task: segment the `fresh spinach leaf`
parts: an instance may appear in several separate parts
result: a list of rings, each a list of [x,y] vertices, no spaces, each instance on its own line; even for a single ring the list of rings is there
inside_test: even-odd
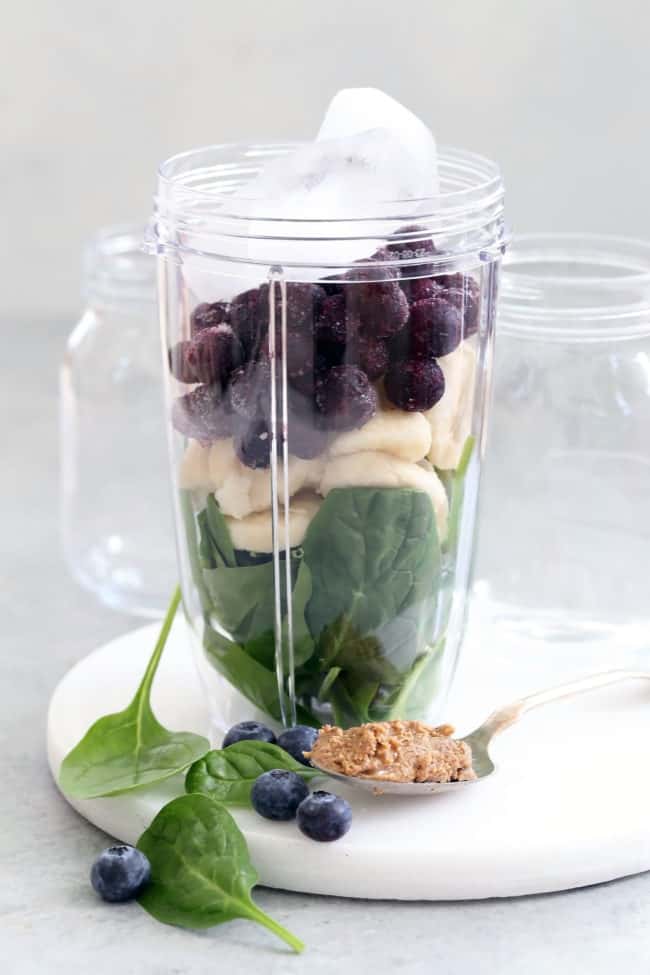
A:
[[[213,629],[206,627],[204,635],[204,649],[213,666],[235,687],[258,708],[278,721],[282,720],[278,688],[275,671],[267,668],[256,659],[248,655],[245,649]],[[318,726],[319,723],[307,709],[299,706],[297,710],[297,719],[300,723]],[[285,693],[285,709],[289,710],[289,700]],[[272,643],[273,637],[270,633],[268,638]]]
[[[449,496],[449,512],[447,536],[445,546],[447,551],[455,551],[458,539],[465,492],[465,484],[467,471],[472,457],[476,441],[475,437],[469,436],[465,442],[457,468],[452,475]]]
[[[265,742],[244,740],[229,746],[225,749],[211,751],[192,765],[186,775],[186,792],[206,794],[219,801],[230,805],[250,806],[250,793],[256,778],[265,771],[283,769],[295,772],[308,781],[317,776],[319,772],[300,763],[278,746]]]
[[[336,722],[348,725],[369,720],[374,711],[374,698],[394,695],[434,634],[441,572],[441,554],[433,508],[428,495],[407,489],[351,488],[332,490],[309,527],[303,546],[312,575],[312,596],[307,605],[306,617],[315,640],[323,679],[318,698],[331,704]]]
[[[251,920],[267,928],[297,952],[304,950],[302,942],[262,911],[251,899],[251,890],[259,878],[252,864],[244,836],[227,810],[208,796],[193,794],[175,798],[161,810],[139,840],[137,846],[147,857],[151,865],[152,881],[138,898],[140,905],[157,919],[165,923],[191,928],[207,928],[237,918]]]
[[[227,524],[214,496],[210,494],[207,499],[205,511],[207,525],[213,546],[219,553],[224,564],[231,567],[235,567],[237,563],[234,549]]]
[[[350,624],[362,637],[370,634],[411,605],[432,596],[432,581],[437,579],[439,568],[439,551],[433,506],[427,494],[407,489],[381,488],[334,489],[327,497],[308,528],[303,545],[306,560],[312,574],[313,592],[307,608],[307,620],[313,635],[317,637],[330,625],[347,616]]]
[[[370,719],[377,721],[390,720],[397,718],[406,720],[421,718],[427,711],[440,689],[445,641],[444,636],[433,646],[428,648],[414,663],[410,671],[399,686],[382,702],[374,706]]]
[[[178,588],[172,599],[157,642],[139,687],[132,701],[124,711],[102,717],[92,725],[83,738],[64,759],[59,776],[59,783],[64,794],[74,799],[87,799],[113,795],[142,787],[167,778],[185,769],[208,751],[210,743],[201,736],[186,732],[172,732],[163,727],[154,716],[150,701],[151,688],[180,599]]]
[[[230,634],[235,641],[242,644],[274,628],[274,579],[272,562],[262,564],[237,567],[221,567],[203,571],[203,578],[210,597],[211,611],[219,625]]]

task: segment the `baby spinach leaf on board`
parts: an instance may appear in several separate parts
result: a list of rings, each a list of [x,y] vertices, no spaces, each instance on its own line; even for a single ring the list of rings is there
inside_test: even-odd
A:
[[[250,806],[250,793],[256,778],[265,771],[283,769],[295,772],[306,780],[316,777],[319,772],[300,763],[278,746],[265,742],[244,740],[229,746],[225,749],[211,751],[192,765],[187,773],[185,787],[187,793],[202,793],[229,805]]]
[[[185,769],[208,751],[210,742],[201,736],[187,732],[172,732],[163,727],[155,717],[150,702],[151,688],[180,599],[178,588],[172,599],[157,642],[139,687],[132,701],[124,711],[102,717],[92,725],[82,739],[63,760],[59,776],[59,784],[65,795],[77,799],[87,799],[113,795],[142,787],[167,778]]]
[[[259,878],[252,864],[244,836],[227,810],[208,796],[193,794],[175,798],[161,810],[139,840],[137,846],[150,860],[152,875],[151,882],[138,898],[142,907],[161,922],[189,928],[207,928],[237,918],[251,920],[267,928],[297,952],[304,950],[302,942],[262,911],[251,899],[251,890]]]

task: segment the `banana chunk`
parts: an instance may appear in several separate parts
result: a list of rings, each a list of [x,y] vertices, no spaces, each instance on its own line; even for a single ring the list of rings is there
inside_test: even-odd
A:
[[[396,409],[382,407],[376,415],[362,427],[345,433],[337,437],[330,445],[330,456],[335,457],[354,454],[365,451],[382,452],[407,461],[417,462],[425,458],[431,448],[431,427],[423,414],[418,412],[410,413]]]
[[[211,479],[209,469],[209,459],[210,449],[202,446],[199,442],[191,440],[186,447],[179,469],[179,485],[181,489],[191,490],[200,489],[209,490],[211,486]]]
[[[216,442],[210,449],[208,462],[210,485],[224,515],[239,519],[270,508],[271,502],[271,468],[252,469],[243,464],[236,455],[232,441],[225,439]],[[290,498],[304,488],[316,486],[320,481],[323,465],[323,458],[307,460],[290,456],[288,466],[288,492]],[[281,503],[285,501],[284,468],[280,461],[278,472],[278,495]]]
[[[332,459],[326,465],[319,491],[325,497],[332,489],[347,487],[386,487],[411,488],[428,494],[433,504],[439,537],[442,541],[446,536],[448,512],[448,501],[445,489],[437,474],[432,470],[427,470],[415,463],[402,460],[385,453],[366,451],[351,455],[346,455]]]
[[[251,514],[241,519],[226,517],[234,548],[261,553],[270,553],[273,549],[271,512],[267,510]],[[289,511],[289,533],[290,547],[298,546],[303,542],[308,526],[322,503],[322,499],[312,492],[302,492],[291,500]],[[283,509],[280,508],[280,548],[284,549]]]
[[[454,352],[437,360],[445,378],[445,391],[442,399],[423,415],[430,425],[432,437],[431,444],[427,457],[430,462],[441,470],[454,470],[458,465],[465,442],[470,433],[473,408],[476,371],[476,353],[473,347],[468,341],[464,341]]]

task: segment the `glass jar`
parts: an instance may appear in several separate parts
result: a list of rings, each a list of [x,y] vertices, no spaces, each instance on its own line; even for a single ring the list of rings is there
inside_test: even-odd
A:
[[[650,244],[613,237],[566,235],[535,235],[516,239],[503,269],[494,400],[482,506],[480,553],[475,590],[477,618],[495,624],[499,635],[490,638],[496,645],[511,639],[520,652],[523,638],[544,643],[544,659],[549,670],[579,669],[590,666],[619,666],[627,652],[646,647],[650,617],[647,580],[650,515]]]
[[[177,576],[166,454],[165,426],[161,418],[162,389],[156,299],[156,263],[142,249],[143,227],[127,226],[103,229],[87,246],[84,263],[86,308],[68,340],[61,372],[62,529],[65,558],[76,579],[110,606],[145,617],[159,617],[164,611]]]
[[[417,203],[417,221],[403,216],[409,204],[391,202],[355,219],[265,217],[236,215],[229,195],[290,146],[210,147],[175,157],[163,164],[149,242],[158,255],[171,452],[184,603],[218,726],[255,716],[285,724],[333,721],[345,727],[369,720],[435,717],[446,697],[463,633],[485,425],[498,268],[504,245],[502,184],[495,164],[453,149],[441,154],[441,195]]]

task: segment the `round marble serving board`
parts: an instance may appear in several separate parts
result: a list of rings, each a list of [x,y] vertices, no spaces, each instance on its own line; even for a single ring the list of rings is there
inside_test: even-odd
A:
[[[650,869],[650,778],[647,773],[650,750],[650,684],[632,682],[532,712],[495,742],[492,751],[498,772],[487,780],[454,793],[414,799],[379,797],[332,785],[353,804],[353,826],[347,836],[333,844],[320,844],[302,837],[294,823],[270,823],[248,810],[231,810],[246,836],[262,885],[290,890],[349,897],[418,900],[470,899],[528,894],[584,886]],[[94,651],[65,674],[52,696],[48,720],[48,756],[55,778],[63,757],[98,716],[124,708],[136,688],[155,641],[158,625],[154,624],[136,630]],[[470,640],[446,713],[462,734],[472,729],[497,705],[550,682],[533,682],[540,656],[514,674],[499,667],[498,655]],[[182,618],[174,626],[153,689],[153,707],[167,727],[209,734],[210,722]],[[81,815],[120,841],[134,843],[163,804],[184,789],[180,775],[158,787],[120,797],[70,802]],[[223,697],[223,713],[232,711],[232,702]]]

